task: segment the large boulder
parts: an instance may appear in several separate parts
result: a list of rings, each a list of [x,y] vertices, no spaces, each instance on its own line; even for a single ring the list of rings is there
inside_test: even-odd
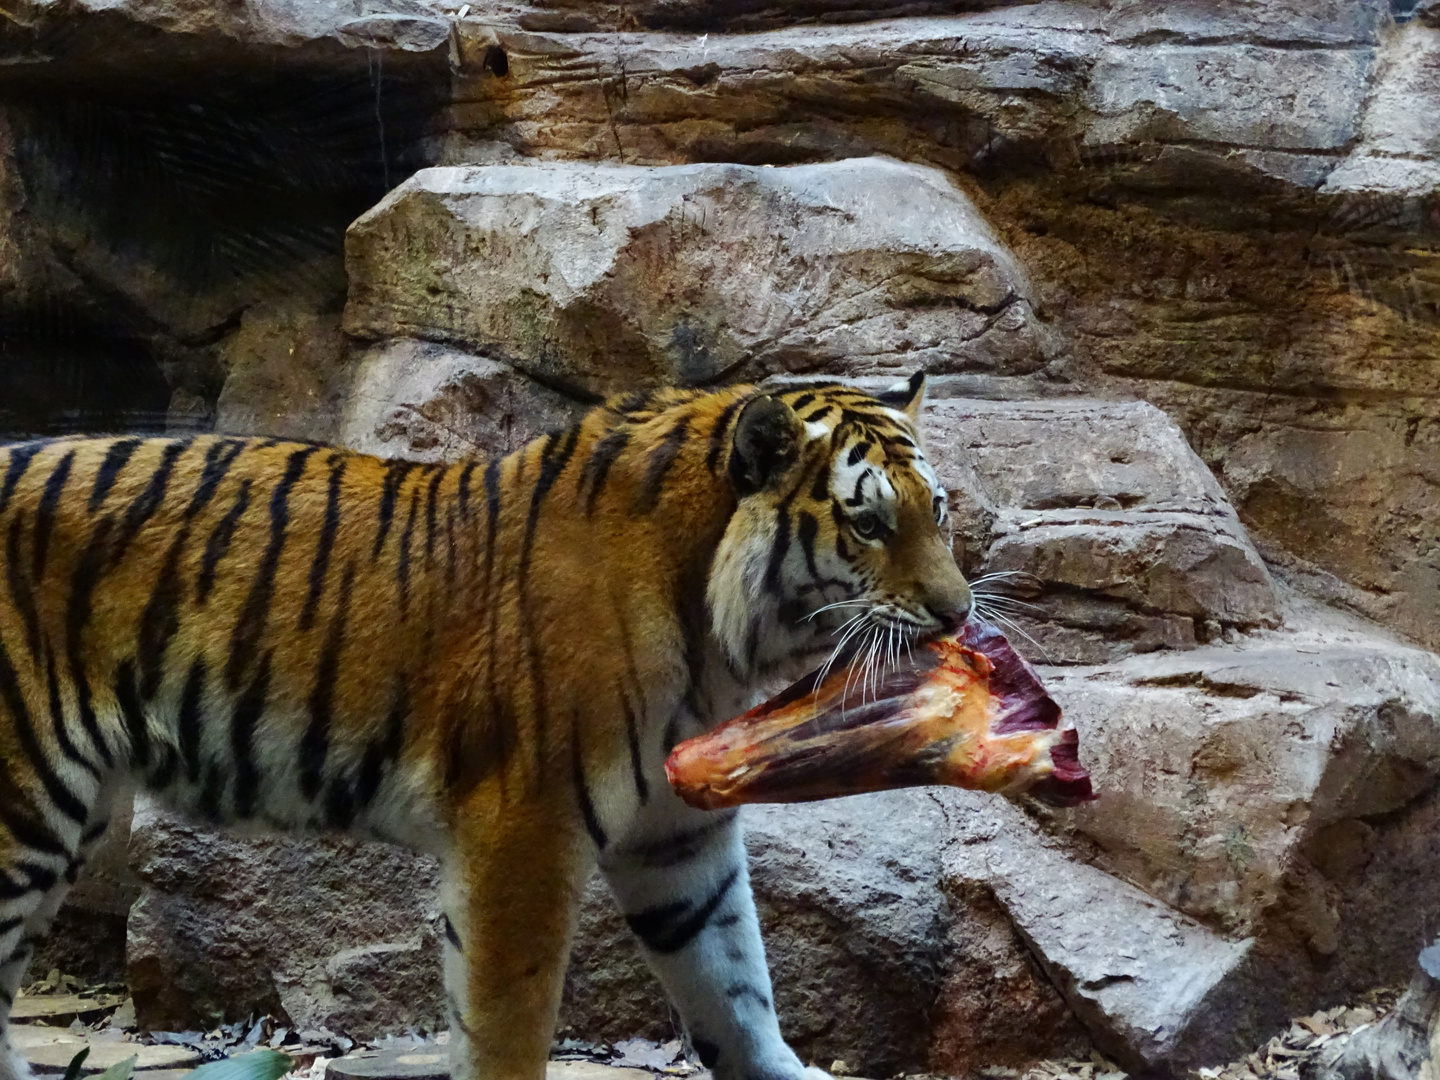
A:
[[[297,1027],[325,1027],[360,1038],[401,1031],[411,1024],[435,1030],[445,1015],[440,963],[437,870],[434,861],[385,845],[331,840],[255,839],[196,826],[140,799],[135,812],[130,845],[131,866],[145,889],[129,915],[128,979],[140,1025],[151,1029],[184,1030],[265,1013],[286,1017]]]
[[[1215,479],[1165,413],[1143,402],[1113,403],[1081,399],[1017,402],[941,398],[927,412],[923,425],[932,460],[951,493],[958,561],[976,578],[982,607],[1032,635],[1041,658],[1054,663],[1096,662],[1130,652],[1189,647],[1224,633],[1278,624],[1279,610],[1273,580]],[[1018,592],[1025,600],[1006,600]]]
[[[565,427],[582,416],[587,406],[540,384],[500,362],[432,342],[396,339],[358,351],[348,371],[341,396],[344,406],[336,424],[335,442],[363,452],[420,461],[440,461],[481,454],[507,454],[540,434]]]
[[[547,384],[586,396],[663,383],[694,385],[776,371],[835,370],[858,374],[908,370],[1031,372],[1045,363],[1022,273],[966,196],[939,171],[877,158],[774,169],[729,164],[657,168],[562,163],[423,170],[351,226],[347,243],[351,287],[344,325],[361,338],[414,337],[449,343],[495,357]]]
[[[934,1053],[949,1063],[1029,1060],[1085,1047],[1087,1038],[990,898],[945,887],[940,859],[951,819],[964,812],[955,792],[909,791],[860,797],[806,807],[754,807],[744,813],[751,870],[783,1026],[802,1056],[825,1065],[839,1057],[871,1076],[924,1069]],[[249,839],[200,829],[142,803],[136,818],[131,859],[146,888],[130,919],[129,975],[140,1024],[154,1028],[194,1028],[253,1012],[282,1014],[295,1024],[368,1037],[416,1025],[434,1030],[444,1013],[436,930],[436,869],[433,861],[386,846],[315,840]],[[593,1040],[675,1035],[669,1006],[599,877],[586,891],[560,1022],[561,1032]]]
[[[1241,1053],[1289,1016],[1404,977],[1434,912],[1414,899],[1440,890],[1440,853],[1424,838],[1440,827],[1440,658],[1304,605],[1292,613],[1303,629],[1264,633],[1241,645],[1136,656],[1102,668],[1050,669],[1048,687],[1076,726],[1100,800],[1059,817],[1049,836],[1015,809],[992,801],[961,818],[947,857],[947,873],[991,887],[1022,935],[1100,1046],[1134,1070],[1214,1063]]]

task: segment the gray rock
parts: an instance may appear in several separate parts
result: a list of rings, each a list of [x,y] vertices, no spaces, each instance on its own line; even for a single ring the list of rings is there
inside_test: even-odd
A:
[[[1381,51],[1376,79],[1362,116],[1358,144],[1328,177],[1323,189],[1326,193],[1372,192],[1413,196],[1440,190],[1440,79],[1440,28],[1416,22],[1390,33]]]
[[[1309,609],[1300,620],[1308,629],[1265,634],[1240,646],[1134,657],[1104,668],[1048,671],[1046,684],[1080,732],[1081,754],[1102,797],[1063,816],[1068,851],[1047,840],[1011,808],[994,804],[963,817],[947,859],[951,872],[989,885],[1099,1045],[1133,1068],[1217,1063],[1263,1040],[1266,1031],[1314,1005],[1403,977],[1428,926],[1429,908],[1412,900],[1440,888],[1440,864],[1433,847],[1414,840],[1437,825],[1436,783],[1440,759],[1440,657],[1399,645],[1360,627],[1335,625]]]
[[[949,894],[942,888],[940,854],[961,794],[951,791],[898,791],[801,806],[757,806],[744,809],[752,875],[783,1031],[804,1059],[826,1064],[838,1057],[865,1076],[926,1069],[931,1062],[1029,1062],[1080,1048],[1087,1039],[987,896],[959,890]],[[675,1033],[662,995],[598,881],[587,892],[562,1011],[562,1030],[592,1038],[618,1038],[639,1033],[662,1039]]]
[[[1022,274],[966,197],[936,170],[879,159],[777,169],[712,164],[665,169],[579,164],[424,170],[352,226],[347,243],[351,285],[345,328],[359,337],[414,337],[450,342],[493,356],[547,384],[585,395],[664,383],[696,385],[726,377],[826,368],[854,373],[979,369],[1023,373],[1044,364]],[[879,199],[892,206],[884,216],[869,212]],[[423,261],[407,256],[419,247],[427,252]]]
[[[1194,1027],[1207,1021],[1224,979],[1243,961],[1251,943],[1228,941],[1150,897],[1138,889],[1051,846],[1018,809],[997,800],[972,796],[945,857],[948,878],[991,888],[1022,938],[1089,1030],[1098,1047],[1132,1071],[1177,1064],[1187,1037],[1194,1040]],[[1231,1034],[1211,1032],[1199,1055],[1206,1061],[1230,1046]]]
[[[140,1027],[156,1030],[186,1030],[266,1012],[287,1018],[295,1027],[328,1027],[362,1038],[415,1025],[435,1030],[445,1017],[438,942],[437,870],[434,862],[385,845],[333,840],[255,839],[196,827],[141,800],[137,805],[131,843],[131,865],[145,889],[129,916],[128,975]]]
[[[422,461],[450,460],[480,453],[506,454],[537,435],[569,425],[590,407],[547,388],[501,363],[431,342],[405,340],[389,342],[358,351],[346,372],[346,384],[341,394],[344,404],[334,437],[338,443],[363,452]]]
[[[1108,403],[1082,400],[1006,403],[946,398],[936,401],[923,420],[927,446],[941,476],[952,491],[951,508],[966,553],[961,561],[972,576],[1009,575],[980,588],[983,602],[1033,636],[1044,658],[1053,662],[1097,662],[1129,652],[1194,646],[1205,625],[1250,627],[1279,621],[1273,581],[1216,481],[1166,414],[1146,403]],[[1017,591],[1026,598],[1017,604],[1003,598]]]

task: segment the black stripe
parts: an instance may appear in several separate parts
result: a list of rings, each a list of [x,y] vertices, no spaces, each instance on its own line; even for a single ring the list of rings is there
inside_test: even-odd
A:
[[[240,440],[222,440],[212,445],[207,451],[200,481],[184,513],[186,520],[192,519],[204,510],[215,494],[219,485],[246,445]]]
[[[447,507],[446,514],[446,555],[445,582],[447,595],[452,595],[455,584],[458,552],[455,532],[456,510],[452,507]]]
[[[324,801],[326,826],[332,830],[347,831],[353,824],[357,809],[355,793],[349,786],[347,777],[342,774],[333,778],[327,788]]]
[[[635,914],[626,916],[627,923],[646,946],[663,955],[678,952],[690,943],[701,933],[739,878],[740,868],[734,868],[723,880],[713,893],[697,906],[688,900],[653,906]]]
[[[791,542],[791,525],[789,512],[794,496],[793,492],[784,498],[776,510],[776,529],[764,580],[767,588],[776,595],[781,594],[781,570]]]
[[[644,775],[637,719],[634,709],[627,695],[622,694],[622,708],[625,716],[634,784],[639,801],[643,804],[648,801],[648,783]]]
[[[88,827],[82,834],[80,844],[82,850],[100,839],[108,829],[110,823],[107,819],[95,823]]]
[[[572,712],[571,721],[571,739],[572,779],[586,829],[597,848],[603,851],[608,842],[608,838],[598,818],[587,783],[580,742],[578,717]]]
[[[621,604],[614,602],[614,608],[619,623],[620,639],[625,665],[625,676],[629,686],[620,688],[621,702],[626,721],[633,777],[638,799],[643,805],[648,799],[648,783],[643,772],[639,733],[640,721],[632,704],[631,693],[643,699],[644,689],[640,681],[635,661],[630,629]],[[612,592],[611,598],[613,603],[615,598]]]
[[[401,619],[408,613],[410,569],[413,535],[419,504],[419,492],[417,488],[412,494],[406,525],[400,541],[396,572],[399,596]]]
[[[803,393],[793,401],[789,403],[792,411],[798,412],[806,407],[814,401],[816,396],[814,393]]]
[[[34,539],[34,577],[37,583],[42,582],[48,551],[49,541],[55,522],[56,511],[74,461],[75,451],[71,450],[61,460],[46,481],[40,501],[36,509]]]
[[[803,417],[803,421],[806,423],[816,422],[824,417],[835,407],[829,404],[825,404],[808,415]]]
[[[13,727],[23,751],[30,760],[32,768],[42,784],[50,801],[57,809],[78,824],[83,825],[88,818],[88,807],[63,781],[53,768],[40,742],[16,672],[2,643],[0,643],[0,698],[10,715]]]
[[[539,473],[533,488],[518,567],[518,576],[523,581],[528,574],[529,564],[541,506],[547,494],[572,457],[580,434],[580,427],[575,425],[563,432],[552,432],[548,435],[542,448]]]
[[[403,748],[404,732],[404,723],[409,711],[409,695],[408,688],[402,680],[398,686],[382,737],[369,743],[362,758],[356,789],[356,798],[361,809],[373,802],[383,780],[385,766],[397,760]]]
[[[725,995],[729,1000],[736,1001],[746,998],[752,999],[760,1008],[768,1010],[772,1004],[769,997],[761,990],[752,984],[744,983],[739,983],[728,986],[725,991]]]
[[[191,443],[188,439],[169,442],[162,453],[160,464],[153,473],[145,489],[127,509],[110,555],[110,565],[118,564],[135,537],[160,506],[163,500],[177,459]]]
[[[201,740],[202,700],[207,672],[206,661],[201,657],[195,659],[190,668],[183,690],[177,718],[177,734],[180,752],[185,764],[187,778],[191,784],[199,783],[201,773]]]
[[[27,647],[32,658],[38,659],[40,650],[40,632],[39,615],[29,579],[25,576],[21,562],[21,535],[25,520],[23,510],[13,518],[7,535],[6,554],[6,575],[12,601],[25,626]]]
[[[463,946],[456,930],[448,915],[442,912],[442,924],[446,940],[458,951],[463,952]]]
[[[501,509],[499,483],[500,460],[492,459],[487,465],[483,475],[487,511],[486,538],[483,566],[484,588],[483,598],[488,609],[488,631],[490,646],[486,651],[486,699],[490,704],[491,712],[485,730],[490,739],[498,742],[498,753],[493,756],[498,768],[502,767],[508,756],[506,714],[499,700],[496,673],[496,659],[499,652],[499,590],[492,589],[498,521]],[[452,745],[448,768],[452,775],[463,775],[465,762],[455,760],[455,749],[459,741],[452,732]]]
[[[847,457],[847,466],[853,467],[864,459],[870,448],[871,443],[864,441],[859,441],[851,449]]]
[[[382,488],[382,495],[379,510],[378,527],[372,553],[372,561],[378,559],[392,524],[396,502],[401,487],[407,474],[416,467],[415,463],[406,461],[390,461],[388,465]]]
[[[819,580],[821,575],[818,569],[815,556],[815,542],[818,535],[818,521],[809,511],[801,510],[797,516],[798,521],[797,533],[810,575],[815,580]]]
[[[673,867],[698,856],[708,842],[716,833],[730,825],[736,816],[736,810],[710,813],[702,824],[666,837],[634,845],[627,849],[627,854],[644,867],[658,869]]]
[[[586,507],[587,515],[593,514],[599,496],[614,463],[625,449],[630,439],[629,429],[618,429],[609,433],[596,443],[581,472],[577,487],[577,493],[589,485]]]
[[[115,523],[113,516],[106,516],[95,526],[89,543],[76,564],[72,577],[70,598],[67,605],[65,644],[70,680],[75,690],[80,720],[104,766],[113,766],[113,757],[101,731],[94,711],[83,651],[83,635],[91,617],[93,592],[103,571],[110,535]]]
[[[212,531],[207,541],[196,586],[197,603],[204,605],[215,583],[218,565],[228,551],[238,523],[248,507],[252,480],[246,478],[241,484],[234,504]]]
[[[24,921],[23,917],[16,916],[0,920],[0,938],[8,934],[21,926]]]
[[[4,826],[18,844],[37,853],[69,857],[70,853],[62,841],[42,823],[34,821],[5,804],[0,804],[0,825]]]
[[[319,602],[324,590],[329,565],[341,517],[340,502],[341,482],[347,466],[347,459],[337,455],[332,457],[324,518],[309,572],[309,586],[307,596],[300,617],[299,626],[302,631],[310,629],[314,624]]]
[[[24,873],[28,879],[28,891],[48,891],[59,882],[59,872],[49,867],[27,861],[23,861],[13,865],[14,870]],[[21,940],[21,951],[32,948],[36,942],[30,937]]]
[[[458,504],[461,515],[468,519],[469,509],[470,487],[473,473],[478,466],[478,461],[472,460],[467,462],[461,473],[458,484]]]
[[[38,441],[9,447],[9,461],[3,484],[0,488],[0,513],[4,512],[12,496],[16,486],[28,468],[31,461],[44,446],[45,442]]]
[[[332,719],[335,687],[338,677],[355,571],[353,564],[346,567],[342,580],[338,609],[333,617],[317,664],[315,680],[308,702],[310,722],[300,742],[300,789],[306,799],[314,800],[323,786],[324,769],[329,749],[329,731]]]
[[[437,470],[428,487],[426,509],[426,541],[425,550],[427,568],[433,559],[436,539],[438,489],[446,474],[444,469]]]
[[[69,731],[65,721],[61,691],[53,650],[46,649],[47,683],[53,735],[62,752],[69,760],[90,772],[98,781],[102,775],[101,770],[86,757],[80,751],[71,739]]]
[[[43,821],[35,821],[30,814],[33,806],[15,780],[4,759],[0,759],[0,825],[4,826],[18,844],[39,853],[62,856],[68,859],[72,854],[64,844]]]
[[[636,500],[636,511],[643,514],[653,511],[658,502],[666,476],[681,452],[688,435],[691,417],[687,415],[682,417],[665,435],[648,460],[645,475]]]
[[[148,765],[150,757],[150,736],[145,716],[137,690],[134,663],[127,659],[121,663],[117,669],[114,691],[129,737],[131,749],[131,763],[142,768]]]
[[[150,597],[142,614],[138,635],[137,649],[141,678],[140,693],[145,701],[152,700],[159,691],[164,675],[164,658],[169,644],[179,627],[179,607],[181,600],[180,558],[188,539],[190,526],[186,523],[182,526],[168,550]]]
[[[113,443],[109,448],[97,472],[86,509],[92,514],[100,508],[115,482],[120,472],[143,441],[138,438],[128,438]]]
[[[235,778],[234,802],[236,815],[244,820],[254,814],[262,778],[254,753],[254,738],[257,726],[264,713],[269,687],[272,653],[267,652],[261,660],[255,677],[237,701],[231,719],[231,746],[234,758]]]
[[[749,399],[741,398],[727,405],[718,417],[710,435],[706,462],[708,470],[712,473],[719,473],[720,461],[726,444],[729,425],[735,414]]]
[[[198,810],[202,818],[218,824],[223,822],[221,807],[225,790],[228,784],[228,774],[223,765],[215,762],[207,762],[204,771],[204,778],[198,801]]]
[[[275,578],[286,537],[289,520],[288,500],[291,490],[304,472],[308,459],[319,448],[308,446],[290,453],[284,475],[273,491],[270,503],[271,532],[267,547],[239,618],[231,635],[230,650],[225,671],[226,685],[233,691],[237,689],[253,663],[264,631],[274,590]]]
[[[172,747],[162,744],[160,748],[160,758],[159,763],[150,773],[147,779],[147,783],[151,791],[161,793],[167,790],[173,783],[176,777],[180,763],[178,755]]]
[[[810,498],[816,502],[824,502],[831,497],[830,489],[831,471],[823,466],[817,470],[815,480],[810,490]]]

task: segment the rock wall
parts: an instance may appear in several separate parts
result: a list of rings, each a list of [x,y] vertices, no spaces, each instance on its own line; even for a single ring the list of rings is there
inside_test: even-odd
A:
[[[1104,799],[1052,816],[960,793],[909,793],[750,813],[751,851],[784,1024],[805,1056],[874,1074],[1014,1064],[1095,1044],[1137,1070],[1226,1060],[1283,1018],[1399,976],[1433,927],[1439,890],[1440,585],[1440,9],[1428,1],[842,0],[439,2],[435,1],[29,0],[0,22],[0,344],[34,390],[0,400],[0,422],[11,432],[94,425],[107,382],[77,410],[41,360],[151,388],[131,418],[169,396],[164,426],[307,436],[423,461],[510,449],[615,389],[816,372],[885,380],[921,367],[933,375],[926,437],[951,494],[956,556],[971,576],[1024,570],[1038,585],[985,603],[1014,626],[1077,725]],[[168,1028],[264,1008],[363,1035],[439,1017],[428,865],[379,848],[212,837],[144,808],[130,853],[144,891],[130,918],[130,971],[143,1021]],[[673,1021],[599,886],[588,893],[562,1023],[587,1038],[668,1034]]]

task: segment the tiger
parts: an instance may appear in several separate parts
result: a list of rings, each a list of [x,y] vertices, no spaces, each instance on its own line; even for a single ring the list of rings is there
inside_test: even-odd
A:
[[[955,630],[971,615],[971,591],[946,542],[946,496],[917,433],[925,379],[922,374],[879,393],[828,380],[623,393],[507,455],[438,464],[379,458],[321,444],[252,437],[74,437],[0,447],[0,969],[0,1080],[21,1080],[28,1067],[9,1047],[8,1017],[29,958],[105,827],[111,802],[137,787],[204,823],[296,832],[342,832],[435,854],[443,866],[439,919],[453,1075],[459,1080],[541,1080],[546,1070],[581,890],[597,866],[679,1014],[693,1051],[719,1080],[799,1080],[827,1075],[804,1064],[781,1036],[736,812],[689,809],[667,784],[663,764],[671,748],[735,714],[845,641],[883,633],[908,641]]]

